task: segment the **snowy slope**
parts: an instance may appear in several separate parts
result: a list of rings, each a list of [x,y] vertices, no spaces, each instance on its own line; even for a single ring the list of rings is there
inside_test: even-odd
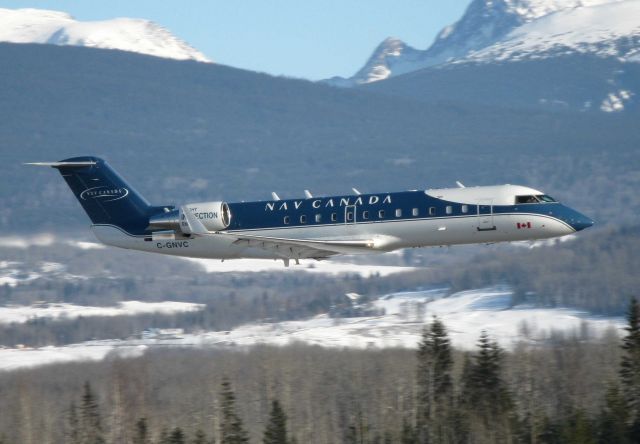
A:
[[[206,56],[172,34],[166,29],[151,21],[140,19],[122,18],[100,21],[78,21],[68,14],[63,12],[35,9],[0,9],[0,42],[33,43],[82,46],[107,49],[114,49],[133,52],[171,59],[211,62]]]
[[[486,62],[543,58],[558,54],[577,53],[588,53],[604,57],[618,57],[626,60],[640,61],[640,0],[619,3],[607,4],[586,8],[578,8],[551,14],[515,29],[498,42],[484,49],[473,52],[462,61]]]
[[[505,60],[500,48],[508,41],[520,42],[520,48],[514,46],[512,56],[521,55],[517,49],[538,53],[557,48],[569,42],[573,48],[579,48],[584,52],[596,52],[603,55],[616,55],[629,53],[620,39],[627,38],[627,44],[638,46],[637,27],[632,22],[638,15],[638,0],[473,0],[459,21],[443,29],[429,48],[425,50],[418,50],[397,39],[388,39],[379,45],[363,68],[352,77],[347,79],[336,77],[326,82],[338,86],[353,86],[372,82],[465,58],[480,51],[486,56],[481,61]],[[535,43],[524,48],[521,43],[530,39]],[[608,48],[605,52],[599,47],[600,43]]]
[[[375,307],[384,311],[384,315],[336,319],[321,315],[306,320],[247,324],[228,331],[216,331],[193,334],[185,334],[173,339],[140,339],[92,341],[59,347],[45,347],[37,349],[0,349],[0,370],[8,370],[51,363],[102,359],[113,353],[128,356],[138,356],[151,347],[219,347],[226,348],[249,347],[257,344],[284,345],[299,342],[327,347],[377,348],[394,347],[414,348],[418,343],[424,324],[435,314],[446,324],[454,346],[465,349],[473,349],[480,333],[484,329],[504,347],[509,348],[522,341],[531,344],[540,344],[554,332],[569,334],[591,332],[591,337],[596,338],[609,329],[621,331],[625,320],[618,318],[593,317],[583,312],[561,308],[539,308],[527,306],[511,306],[511,294],[508,288],[495,287],[458,293],[445,297],[446,289],[389,294],[373,302]]]

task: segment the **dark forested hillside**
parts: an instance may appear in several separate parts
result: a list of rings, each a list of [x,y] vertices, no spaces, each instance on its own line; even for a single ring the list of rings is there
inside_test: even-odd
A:
[[[520,111],[452,102],[428,104],[361,91],[349,91],[303,81],[281,78],[216,65],[174,61],[115,51],[45,45],[1,44],[0,49],[0,177],[0,227],[12,231],[84,226],[87,220],[55,171],[20,166],[24,161],[55,160],[78,154],[94,154],[105,157],[154,203],[172,203],[200,199],[265,199],[273,189],[285,196],[299,195],[304,187],[319,194],[342,192],[354,185],[366,191],[424,187],[449,186],[457,179],[469,184],[519,183],[540,188],[603,222],[615,217],[630,217],[640,210],[640,201],[636,198],[639,134],[636,119],[623,115]]]
[[[640,64],[623,62],[614,57],[605,58],[586,54],[574,54],[543,59],[488,63],[453,63],[421,70],[362,86],[363,90],[380,92],[392,96],[409,98],[430,103],[447,102],[456,102],[488,106],[507,106],[515,109],[520,108],[538,109],[562,112],[589,112],[602,113],[601,105],[610,112],[606,105],[609,94],[617,94],[621,90],[637,90],[640,86]],[[633,99],[622,104],[624,112],[637,115],[640,108],[637,100]]]

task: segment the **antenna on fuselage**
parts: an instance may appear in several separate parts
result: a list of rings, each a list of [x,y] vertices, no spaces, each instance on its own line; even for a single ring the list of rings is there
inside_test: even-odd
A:
[[[465,185],[460,182],[461,181],[456,181],[457,186],[460,188],[466,188]]]
[[[304,193],[306,198],[309,199],[313,197],[310,191],[306,189],[305,188]]]
[[[277,193],[275,192],[273,192],[271,193],[273,200],[277,201],[281,200]]]
[[[361,192],[357,189],[354,187],[352,187],[353,192],[357,195],[361,195]]]

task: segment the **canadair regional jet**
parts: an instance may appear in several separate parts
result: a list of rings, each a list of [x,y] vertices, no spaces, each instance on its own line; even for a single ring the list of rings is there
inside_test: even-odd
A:
[[[265,201],[230,203],[219,201],[186,204],[179,207],[168,205],[152,206],[103,160],[96,157],[76,157],[57,162],[40,162],[31,164],[53,167],[59,171],[90,218],[95,236],[104,244],[124,248],[180,256],[223,259],[244,258],[282,259],[287,267],[290,261],[308,258],[323,259],[334,255],[386,252],[402,248],[546,239],[567,235],[594,225],[592,220],[540,191],[523,186],[509,185],[466,187],[459,183],[457,188],[433,189],[371,194],[361,194],[356,190],[350,195],[315,197],[305,190],[305,198],[281,200],[274,192],[272,200]]]

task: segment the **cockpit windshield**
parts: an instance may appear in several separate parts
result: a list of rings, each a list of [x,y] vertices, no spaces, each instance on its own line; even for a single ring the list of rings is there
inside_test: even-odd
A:
[[[516,204],[521,204],[542,203],[553,203],[558,202],[550,196],[546,195],[523,195],[521,196],[516,196],[515,201]]]
[[[536,197],[542,201],[543,202],[551,203],[555,203],[557,202],[555,199],[548,195],[537,195]]]

